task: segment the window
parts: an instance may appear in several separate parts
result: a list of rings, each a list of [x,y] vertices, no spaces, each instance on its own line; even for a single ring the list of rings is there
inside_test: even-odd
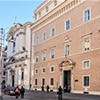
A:
[[[35,74],[37,74],[38,73],[38,69],[35,69]]]
[[[45,68],[43,68],[42,71],[42,73],[45,73]]]
[[[70,45],[66,45],[65,48],[65,54],[67,57],[70,53]]]
[[[24,80],[24,71],[22,71],[21,79]]]
[[[36,40],[36,45],[39,44],[39,37],[37,35]]]
[[[51,30],[51,36],[54,37],[55,35],[55,29],[53,27]]]
[[[66,21],[66,30],[69,30],[70,28],[70,20]]]
[[[46,59],[46,52],[43,52],[43,61],[47,60]]]
[[[45,85],[45,79],[43,77],[42,82],[42,86]]]
[[[38,80],[36,78],[35,80],[35,85],[39,84],[38,83]]]
[[[51,67],[50,71],[53,72],[54,72],[54,67]]]
[[[89,38],[90,37],[84,39],[84,50],[86,51],[90,49],[90,42]]]
[[[54,85],[54,78],[51,78],[50,81],[50,85]]]
[[[84,81],[84,86],[89,86],[89,76],[84,76],[83,83]]]
[[[46,8],[46,12],[48,12],[49,8],[48,10],[48,5]]]
[[[51,59],[53,59],[55,54],[54,50],[51,50]]]
[[[90,64],[89,61],[84,61],[84,68],[89,68]]]
[[[84,16],[84,20],[86,21],[90,20],[90,10],[86,10]]]
[[[13,52],[15,52],[15,42],[13,42]]]
[[[57,1],[55,0],[54,2],[54,6],[58,5],[57,4]]]
[[[39,58],[37,54],[36,56],[36,62],[40,61],[39,60]]]
[[[39,11],[39,19],[41,17],[41,13]]]
[[[37,20],[37,14],[35,14],[35,20]]]
[[[43,35],[43,39],[45,42],[46,38],[46,33],[44,33]]]

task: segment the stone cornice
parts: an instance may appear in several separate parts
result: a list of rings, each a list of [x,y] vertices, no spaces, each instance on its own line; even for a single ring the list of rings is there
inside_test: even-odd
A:
[[[75,7],[84,1],[85,0],[68,0],[70,1],[66,1],[64,2],[52,11],[48,13],[44,16],[35,22],[35,23],[30,27],[34,30],[43,25],[46,23],[47,23],[52,20],[63,14],[71,9]]]

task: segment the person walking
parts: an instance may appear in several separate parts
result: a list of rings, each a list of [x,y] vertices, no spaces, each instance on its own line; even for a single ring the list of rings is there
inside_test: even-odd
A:
[[[24,97],[25,90],[23,86],[22,86],[20,90],[20,91],[21,98],[25,98]]]
[[[15,94],[16,100],[18,98],[19,94],[19,88],[18,85],[15,89]]]
[[[47,85],[47,86],[46,89],[47,87],[47,92],[49,92],[49,85]]]
[[[44,90],[44,86],[42,84],[41,88],[43,92]]]
[[[59,86],[58,91],[57,95],[58,93],[58,100],[62,100],[62,91],[63,91],[61,87],[62,86]]]

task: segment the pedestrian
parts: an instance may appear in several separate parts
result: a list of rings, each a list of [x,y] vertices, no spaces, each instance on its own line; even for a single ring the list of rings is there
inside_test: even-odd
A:
[[[44,86],[42,84],[41,89],[42,87],[42,91],[44,91]]]
[[[21,98],[25,98],[24,97],[25,90],[23,86],[22,86],[20,90],[20,91]]]
[[[19,88],[18,85],[15,89],[15,94],[16,100],[18,98],[19,94],[20,90],[19,92]]]
[[[57,94],[58,94],[58,100],[62,100],[62,91],[63,91],[61,87],[62,86],[59,86]]]
[[[49,92],[49,85],[47,85],[47,86],[46,89],[47,87],[47,92]]]

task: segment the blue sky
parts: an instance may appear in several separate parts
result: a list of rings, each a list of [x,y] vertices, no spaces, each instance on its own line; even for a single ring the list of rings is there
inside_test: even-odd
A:
[[[16,17],[16,21],[22,24],[28,21],[33,22],[33,15],[34,11],[39,5],[45,1],[46,0],[0,0],[0,29],[1,27],[6,28],[10,28],[13,24],[15,20],[15,16]]]

